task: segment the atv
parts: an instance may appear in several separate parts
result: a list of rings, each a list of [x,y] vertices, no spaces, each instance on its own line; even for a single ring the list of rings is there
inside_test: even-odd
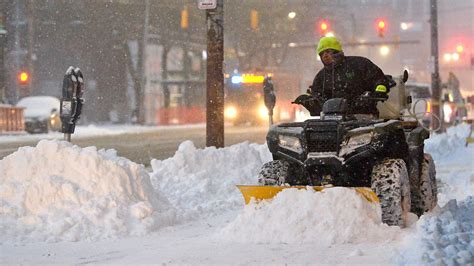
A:
[[[362,195],[370,201],[379,201],[382,209],[382,221],[389,225],[404,226],[409,211],[419,215],[431,210],[437,203],[437,190],[433,158],[424,152],[424,141],[431,133],[416,121],[407,121],[401,118],[401,110],[392,111],[392,116],[384,118],[382,114],[378,117],[370,117],[362,115],[350,115],[347,111],[347,100],[340,98],[324,101],[320,118],[307,120],[303,122],[283,123],[271,127],[267,135],[267,144],[274,160],[264,164],[258,176],[259,186],[240,188],[247,201],[252,197],[259,199],[270,198],[284,188],[312,186],[320,190],[333,186],[357,188]],[[399,102],[398,107],[405,107],[410,103],[409,98],[404,96],[404,84],[408,78],[406,70],[398,85],[392,77],[387,75],[392,83],[389,98],[393,96]],[[317,99],[306,97],[308,99],[297,99],[295,103],[303,105],[313,114]],[[387,98],[368,93],[361,96],[362,100],[377,101],[378,103],[389,102]]]

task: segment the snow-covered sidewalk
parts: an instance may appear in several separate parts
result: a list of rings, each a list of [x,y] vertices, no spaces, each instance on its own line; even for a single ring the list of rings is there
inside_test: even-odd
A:
[[[100,136],[110,136],[130,133],[145,132],[153,132],[163,130],[172,130],[178,128],[204,128],[206,124],[181,125],[159,126],[124,125],[94,125],[93,124],[85,126],[80,125],[76,127],[74,134],[74,138],[84,138]],[[0,143],[24,142],[29,141],[38,141],[43,139],[54,140],[63,140],[65,134],[58,132],[52,132],[40,134],[29,134],[25,132],[7,135],[0,135]]]

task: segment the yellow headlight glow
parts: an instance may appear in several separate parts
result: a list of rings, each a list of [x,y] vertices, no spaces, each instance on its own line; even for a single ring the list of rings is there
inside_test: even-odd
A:
[[[267,120],[268,118],[268,110],[265,105],[261,105],[258,109],[258,115],[261,120]]]
[[[230,107],[226,107],[224,113],[225,118],[231,119],[235,119],[236,118],[238,113],[237,109],[233,106],[228,106]]]

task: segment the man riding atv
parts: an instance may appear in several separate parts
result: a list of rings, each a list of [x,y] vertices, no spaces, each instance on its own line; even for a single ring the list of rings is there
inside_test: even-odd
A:
[[[356,56],[344,56],[341,43],[334,37],[324,37],[320,39],[317,48],[317,52],[325,67],[319,71],[315,77],[307,95],[300,96],[295,102],[300,104],[306,100],[311,96],[319,100],[319,104],[309,101],[306,102],[307,108],[311,113],[311,115],[318,115],[322,108],[321,104],[329,99],[336,98],[345,98],[348,102],[348,113],[353,114],[370,114],[375,116],[379,115],[376,106],[376,101],[361,101],[360,96],[367,92],[368,88],[372,89],[371,94],[375,95],[379,98],[386,98],[390,81],[384,74],[381,69],[367,58]]]
[[[392,88],[391,96],[404,91],[404,84],[409,77],[406,71],[398,83],[390,76],[386,75],[375,65],[367,59],[360,57],[344,57],[340,43],[333,37],[321,38],[317,49],[326,67],[316,75],[309,94],[300,96],[293,102],[305,106],[315,118],[300,122],[279,124],[271,127],[267,135],[267,144],[274,160],[263,165],[258,177],[259,186],[239,186],[246,200],[252,198],[261,199],[270,198],[280,191],[283,186],[313,186],[317,192],[331,186],[353,187],[369,201],[379,201],[382,209],[382,221],[390,225],[404,225],[410,210],[418,215],[430,210],[437,204],[437,192],[434,163],[430,155],[424,153],[424,140],[429,137],[429,132],[416,121],[403,121],[400,110],[407,107],[408,99],[397,94],[400,109],[390,117],[379,117],[376,104],[387,101],[389,89]]]

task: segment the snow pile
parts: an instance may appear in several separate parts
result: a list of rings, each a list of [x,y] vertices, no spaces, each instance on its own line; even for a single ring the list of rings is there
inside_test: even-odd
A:
[[[462,124],[454,127],[449,127],[446,132],[441,134],[434,134],[430,136],[430,138],[425,141],[425,152],[431,154],[434,160],[436,161],[446,157],[449,157],[452,153],[465,145],[466,138],[469,134],[470,130],[470,125],[466,124]]]
[[[443,208],[439,208],[427,215],[423,215],[417,224],[417,233],[412,237],[407,240],[408,245],[406,250],[399,260],[400,265],[408,263],[413,264],[444,265],[469,265],[474,263],[474,197],[472,196],[458,203],[456,200],[451,200]]]
[[[205,216],[212,216],[236,206],[242,206],[244,199],[236,187],[237,184],[257,184],[257,175],[263,163],[271,160],[271,155],[266,145],[250,144],[246,142],[220,149],[213,147],[198,150],[191,141],[186,141],[181,144],[173,157],[162,161],[158,160],[151,160],[153,171],[151,175],[152,183],[158,190],[163,192],[170,201],[179,211],[182,219],[192,219]]]
[[[408,263],[412,264],[445,265],[466,265],[474,263],[474,166],[472,162],[474,155],[474,145],[464,146],[466,137],[469,132],[469,127],[465,125],[449,128],[446,133],[433,136],[427,143],[426,149],[433,154],[436,161],[436,166],[438,189],[438,206],[433,211],[422,216],[418,222],[415,234],[406,240],[406,245],[397,263],[404,264]]]
[[[66,142],[41,140],[36,147],[23,147],[0,161],[0,242],[67,241],[95,240],[130,235],[142,235],[150,231],[174,223],[175,212],[170,206],[167,200],[154,191],[148,175],[143,166],[117,156],[115,150],[103,150],[97,151],[96,147],[81,148]]]
[[[438,203],[441,207],[451,199],[463,200],[469,196],[474,196],[474,165],[473,161],[474,155],[474,145],[470,144],[467,148],[463,146],[458,148],[458,150],[454,151],[450,156],[440,161],[436,161],[436,166],[438,185]]]
[[[435,161],[438,184],[438,205],[443,206],[451,199],[463,200],[468,196],[474,195],[474,166],[473,162],[474,154],[474,145],[472,144],[465,148],[465,140],[469,133],[469,125],[463,124],[458,126],[449,128],[446,133],[435,135],[427,141],[426,148],[427,152],[431,153]]]
[[[327,246],[338,243],[354,243],[388,241],[393,240],[400,231],[399,227],[390,227],[381,223],[381,209],[379,204],[371,203],[364,199],[352,189],[340,187],[335,187],[319,192],[310,189],[306,190],[290,189],[284,190],[275,196],[272,201],[262,201],[258,204],[252,203],[246,206],[241,214],[220,232],[218,238],[240,242],[265,243],[315,243],[319,245]]]

